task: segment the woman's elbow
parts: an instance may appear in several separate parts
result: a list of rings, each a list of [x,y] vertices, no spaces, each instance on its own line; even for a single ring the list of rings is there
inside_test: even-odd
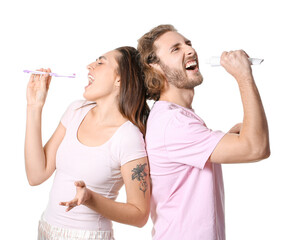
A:
[[[149,212],[148,212],[141,214],[139,217],[139,218],[137,222],[135,222],[134,226],[141,228],[145,226],[148,220],[149,216]]]
[[[36,186],[40,184],[32,180],[28,179],[28,182],[30,186]]]
[[[35,177],[27,176],[27,179],[30,186],[36,186],[40,185],[43,181],[44,180]]]

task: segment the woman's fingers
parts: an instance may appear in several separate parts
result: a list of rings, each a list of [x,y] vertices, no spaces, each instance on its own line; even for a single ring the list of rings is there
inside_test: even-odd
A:
[[[69,211],[73,208],[82,204],[83,202],[84,191],[83,191],[86,186],[84,182],[85,181],[75,181],[74,183],[77,188],[77,193],[74,199],[68,202],[60,202],[59,205],[65,206],[67,207],[66,211]]]
[[[75,181],[75,183],[74,183],[76,187],[86,187],[85,183],[83,183],[85,182],[81,180],[79,181]]]
[[[60,202],[59,204],[63,206],[76,206],[77,204],[77,199],[76,198],[72,200],[67,202]]]
[[[71,210],[71,209],[75,207],[73,206],[71,206],[67,208],[66,211],[67,212]]]
[[[47,91],[49,87],[49,84],[51,80],[51,75],[50,77],[49,72],[51,72],[51,70],[49,69],[42,69],[42,72],[44,72],[47,74],[41,74],[40,82],[41,86],[41,90],[42,89],[45,91]]]
[[[46,87],[47,91],[49,88],[52,77],[52,76],[49,75],[47,79],[47,83]],[[51,73],[51,69],[49,67],[47,70],[47,73]]]
[[[60,202],[59,205],[65,206],[69,207],[65,210],[68,211],[69,211],[73,208],[78,205],[77,202],[78,204],[78,200],[76,199],[71,200],[73,201],[65,202]]]
[[[34,80],[35,84],[38,84],[39,83],[40,75],[41,74],[33,74],[34,76]],[[37,69],[37,71],[42,71],[42,69]]]
[[[34,75],[36,74],[31,74],[30,77],[28,84],[30,85],[34,82],[34,78],[35,76]]]

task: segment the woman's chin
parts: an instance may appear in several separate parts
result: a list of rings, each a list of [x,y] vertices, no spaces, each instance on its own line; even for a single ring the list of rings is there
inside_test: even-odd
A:
[[[84,99],[88,101],[93,101],[91,97],[86,93],[86,90],[83,94]]]

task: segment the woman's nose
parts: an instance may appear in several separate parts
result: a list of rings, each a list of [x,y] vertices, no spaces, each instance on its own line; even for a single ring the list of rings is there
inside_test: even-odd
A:
[[[94,63],[89,63],[91,64],[87,65],[87,69],[89,70],[94,69]]]

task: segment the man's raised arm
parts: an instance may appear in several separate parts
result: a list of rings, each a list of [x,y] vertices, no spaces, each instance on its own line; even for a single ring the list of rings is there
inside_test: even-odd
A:
[[[270,157],[269,134],[267,120],[259,93],[253,77],[250,63],[248,59],[248,55],[242,50],[237,51],[225,52],[224,51],[221,57],[221,64],[226,70],[229,73],[235,78],[238,84],[241,96],[243,107],[244,115],[242,127],[239,134],[229,132],[222,138],[213,152],[210,157],[210,162],[221,163],[241,163],[258,161]]]

